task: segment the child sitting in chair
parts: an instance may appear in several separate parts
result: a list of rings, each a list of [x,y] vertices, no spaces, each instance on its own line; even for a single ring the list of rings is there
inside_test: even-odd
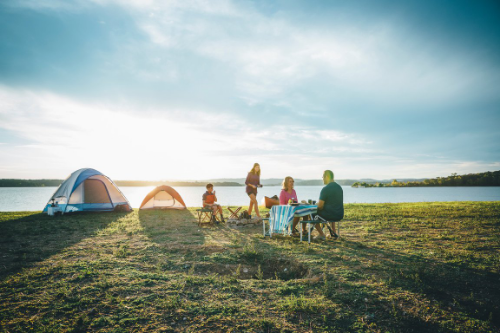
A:
[[[217,212],[220,212],[221,222],[225,223],[224,216],[223,218],[222,208],[219,204],[215,203],[217,200],[217,198],[213,189],[213,184],[208,183],[206,186],[207,191],[203,194],[202,198],[203,202],[203,206],[204,208],[208,208],[212,210],[212,222],[217,222],[216,217]]]

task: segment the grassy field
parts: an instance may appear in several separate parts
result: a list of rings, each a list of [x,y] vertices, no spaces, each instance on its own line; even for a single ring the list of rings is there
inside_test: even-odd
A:
[[[210,331],[235,332],[500,332],[500,202],[464,202],[459,203],[346,204],[346,217],[341,226],[341,238],[308,244],[291,237],[262,237],[262,226],[232,227],[228,225],[197,227],[194,209],[183,211],[136,211],[129,213],[82,214],[51,217],[31,212],[0,212],[0,332],[153,332],[206,332]]]

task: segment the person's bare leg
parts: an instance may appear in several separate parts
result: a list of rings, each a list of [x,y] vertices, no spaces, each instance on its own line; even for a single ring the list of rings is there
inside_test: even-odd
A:
[[[334,234],[336,234],[335,223],[336,222],[331,222],[331,228]]]
[[[250,207],[254,206],[255,212],[258,218],[260,218],[260,213],[258,207],[258,203],[255,194],[254,195],[253,193],[249,195],[251,201]],[[251,209],[253,208],[249,208],[249,213],[251,216]]]
[[[248,196],[250,197],[250,202],[248,212],[249,215],[251,215],[253,208],[253,201],[251,197],[252,196]]]
[[[295,217],[293,218],[292,233],[294,229],[295,230],[296,227],[298,223],[300,218],[299,217]]]
[[[326,237],[324,233],[323,232],[322,227],[321,229],[320,224],[316,224],[315,227],[318,232],[319,232],[320,236],[324,236]]]
[[[226,222],[224,220],[222,206],[219,205],[218,207],[218,211],[220,215],[221,219],[222,222]]]
[[[303,233],[309,232],[307,230],[307,225],[306,223],[302,223],[302,227]],[[309,216],[304,216],[303,219],[303,221],[305,221],[309,220]],[[300,219],[299,217],[298,219]]]

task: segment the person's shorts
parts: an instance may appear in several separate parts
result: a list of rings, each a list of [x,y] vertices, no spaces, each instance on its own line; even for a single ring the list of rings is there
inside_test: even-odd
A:
[[[247,195],[250,196],[251,194],[255,194],[253,195],[257,196],[257,192],[256,191],[254,192],[247,192]]]
[[[220,207],[220,205],[216,203],[212,204],[207,204],[206,203],[205,208],[209,208],[213,210],[218,209],[216,208]]]

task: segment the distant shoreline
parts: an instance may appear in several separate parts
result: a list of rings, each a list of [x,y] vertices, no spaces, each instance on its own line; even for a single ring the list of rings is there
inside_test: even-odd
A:
[[[364,187],[444,187],[467,186],[500,186],[500,171],[488,172],[481,173],[462,175],[453,174],[447,177],[442,177],[422,179],[410,178],[396,180],[354,179],[337,179],[336,182],[341,186]],[[205,186],[210,183],[217,187],[226,186],[240,187],[245,186],[245,178],[218,178],[220,179],[187,181],[173,181],[157,180],[153,181],[135,180],[117,180],[113,182],[118,186],[128,186],[133,187],[166,185],[171,186],[190,186],[194,187]],[[0,179],[0,187],[43,187],[58,186],[63,183],[64,179]],[[322,180],[318,179],[307,180],[303,179],[295,179],[295,186],[323,186]],[[261,184],[265,186],[280,186],[282,180],[277,178],[270,178],[268,179],[261,179]]]

